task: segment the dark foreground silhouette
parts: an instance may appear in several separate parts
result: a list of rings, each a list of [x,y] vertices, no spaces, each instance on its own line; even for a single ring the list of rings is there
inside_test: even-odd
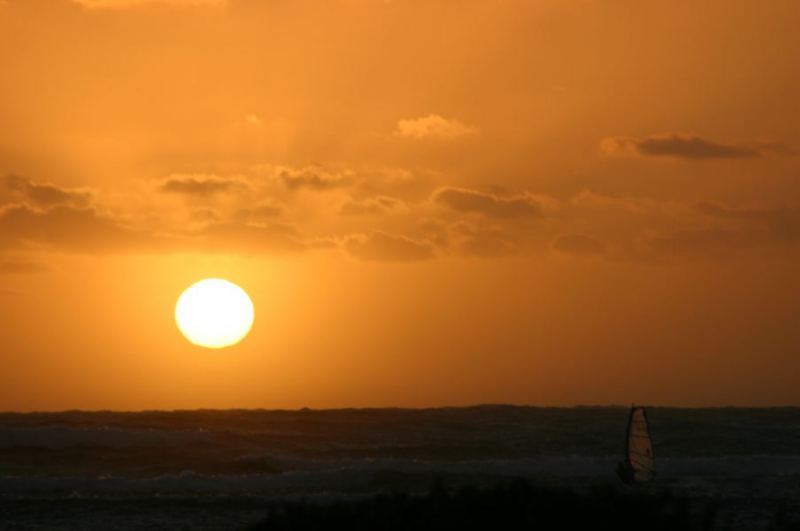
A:
[[[488,405],[462,408],[267,411],[263,410],[106,412],[0,413],[0,530],[89,531],[242,531],[261,521],[275,529],[444,529],[567,529],[578,526],[587,529],[708,529],[750,531],[791,529],[789,522],[800,520],[800,429],[800,408],[647,409],[658,457],[656,480],[640,487],[625,487],[614,475],[617,458],[621,457],[627,407],[546,408]],[[495,484],[508,481],[510,474],[527,478],[531,485]],[[435,477],[442,477],[448,492],[429,492]]]
[[[450,493],[438,483],[427,495],[390,494],[365,499],[321,503],[295,502],[272,508],[265,520],[252,527],[252,531],[282,531],[347,529],[352,531],[491,530],[561,531],[565,529],[631,531],[663,531],[737,529],[736,522],[718,522],[715,502],[676,497],[668,493],[653,493],[637,490],[617,489],[607,486],[580,492],[535,487],[521,479],[486,489],[465,488]],[[767,530],[799,530],[799,526],[777,515]]]

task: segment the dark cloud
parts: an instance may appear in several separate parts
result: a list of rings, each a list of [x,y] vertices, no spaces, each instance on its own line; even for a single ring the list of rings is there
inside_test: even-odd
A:
[[[690,229],[674,231],[666,234],[650,237],[647,242],[651,248],[659,254],[668,255],[692,254],[707,255],[712,255],[750,248],[761,244],[770,239],[757,231],[736,229],[714,228],[703,228],[701,229]]]
[[[759,225],[767,228],[769,238],[776,241],[791,242],[800,241],[800,209],[796,208],[734,208],[721,203],[705,201],[697,204],[697,210],[706,215],[717,218]]]
[[[380,168],[363,170],[356,175],[354,171],[348,175],[353,175],[354,187],[358,193],[359,197],[376,197],[380,196],[396,198],[403,201],[414,201],[428,198],[432,190],[436,185],[441,177],[437,172],[426,170],[411,171],[399,168]]]
[[[634,155],[646,157],[670,157],[688,159],[730,159],[760,157],[763,153],[758,146],[754,146],[722,143],[697,136],[678,133],[665,133],[667,134],[653,135],[645,138],[623,137],[612,137],[604,139],[601,144],[602,150],[609,155]],[[774,144],[765,144],[765,146],[774,146]]]
[[[773,235],[776,239],[784,242],[793,243],[800,241],[800,209],[780,209],[770,211],[765,215],[764,220]]]
[[[797,155],[797,151],[787,144],[776,142],[758,142],[753,145],[762,155],[791,156]]]
[[[271,219],[278,217],[282,214],[284,209],[282,205],[267,201],[269,202],[263,202],[252,207],[240,209],[236,214],[236,217],[243,220],[255,222]]]
[[[712,201],[702,201],[696,204],[696,210],[703,214],[716,217],[737,217],[744,211],[733,209],[724,204]]]
[[[429,241],[438,248],[447,249],[451,247],[452,241],[450,228],[452,224],[448,221],[435,218],[422,218],[417,221],[416,227],[424,236],[424,240]]]
[[[470,223],[459,222],[452,225],[449,229],[450,234],[446,240],[452,250],[461,255],[488,258],[500,257],[520,252],[520,246],[507,234],[496,228],[487,228],[476,226]]]
[[[295,227],[283,224],[212,223],[199,231],[174,233],[167,235],[130,229],[114,218],[98,213],[95,209],[60,206],[45,210],[39,210],[23,205],[15,205],[0,211],[0,249],[18,249],[33,246],[43,246],[69,252],[106,253],[138,253],[202,252],[261,253],[283,254],[302,251],[307,248]],[[213,216],[207,219],[213,222]]]
[[[111,218],[102,215],[92,208],[79,208],[68,206],[57,206],[47,210],[36,210],[24,205],[14,205],[0,212],[0,248],[22,247],[32,244],[46,245],[65,250],[85,252],[123,252],[142,248],[148,242],[146,237],[124,227]]]
[[[15,175],[6,175],[0,179],[0,201],[5,195],[8,202],[26,202],[37,206],[46,207],[62,204],[76,206],[87,206],[90,199],[90,194],[84,190],[69,189],[46,183],[37,183],[21,176]]]
[[[515,244],[503,238],[499,234],[488,232],[479,232],[466,237],[457,244],[457,249],[459,253],[467,256],[473,256],[487,258],[491,258],[505,256],[519,252],[519,247]]]
[[[382,214],[405,207],[403,202],[392,197],[386,196],[376,196],[378,197],[369,198],[362,200],[349,199],[340,207],[340,214],[345,215],[355,215]]]
[[[237,180],[215,177],[207,177],[188,176],[184,177],[172,177],[163,182],[159,187],[161,191],[165,192],[197,197],[207,197],[234,189],[244,187],[243,183]]]
[[[345,249],[355,258],[370,261],[408,262],[431,259],[435,257],[435,250],[433,245],[424,241],[417,241],[404,236],[391,235],[386,233],[376,231],[366,236],[350,236],[344,243]]]
[[[506,197],[463,188],[447,187],[437,190],[432,197],[434,202],[460,212],[477,213],[493,218],[520,218],[524,217],[533,218],[543,217],[542,207],[536,199],[527,195],[519,195]]]
[[[290,190],[295,190],[306,188],[316,190],[325,190],[345,187],[351,184],[350,179],[340,174],[330,173],[316,167],[298,168],[283,168],[279,169],[277,175],[280,181]]]
[[[562,234],[552,244],[553,248],[564,253],[578,255],[602,255],[606,250],[606,244],[598,239],[582,234]]]

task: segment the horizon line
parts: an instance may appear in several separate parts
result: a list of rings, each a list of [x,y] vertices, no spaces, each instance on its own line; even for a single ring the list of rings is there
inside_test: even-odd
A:
[[[0,415],[21,415],[83,413],[97,414],[102,413],[135,414],[154,413],[230,412],[234,411],[287,413],[353,411],[375,411],[382,410],[405,411],[421,411],[457,409],[502,408],[535,409],[627,409],[635,405],[614,404],[539,405],[496,402],[498,403],[487,402],[464,405],[420,406],[350,406],[321,408],[313,407],[281,408],[253,407],[235,407],[225,408],[203,407],[194,408],[134,409],[84,409],[76,408],[62,409],[0,410]],[[694,406],[634,403],[636,405],[652,409],[701,410],[728,409],[800,409],[800,405],[785,404],[779,405],[706,405]]]

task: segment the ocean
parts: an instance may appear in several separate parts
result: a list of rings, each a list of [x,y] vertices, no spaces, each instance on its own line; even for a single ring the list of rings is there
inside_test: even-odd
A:
[[[329,503],[387,492],[426,492],[437,479],[453,490],[465,486],[488,486],[513,478],[524,478],[537,485],[576,490],[605,486],[622,490],[614,470],[624,451],[628,409],[624,407],[551,408],[487,405],[464,408],[299,410],[205,410],[189,411],[0,413],[0,529],[177,529],[192,530],[245,529],[264,516],[271,504],[288,500]],[[647,409],[659,476],[647,489],[695,499],[714,500],[719,506],[718,522],[734,529],[764,529],[777,511],[794,515],[800,512],[800,408],[731,408],[685,409],[656,407]]]

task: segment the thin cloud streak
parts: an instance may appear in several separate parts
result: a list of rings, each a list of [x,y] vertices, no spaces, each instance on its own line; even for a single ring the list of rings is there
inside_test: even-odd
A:
[[[766,154],[777,153],[790,153],[791,149],[780,144],[758,143],[751,145],[726,143],[693,135],[681,133],[664,133],[643,138],[629,137],[609,137],[602,140],[601,149],[604,154],[612,156],[666,157],[690,160],[715,159],[741,159],[761,157]]]

